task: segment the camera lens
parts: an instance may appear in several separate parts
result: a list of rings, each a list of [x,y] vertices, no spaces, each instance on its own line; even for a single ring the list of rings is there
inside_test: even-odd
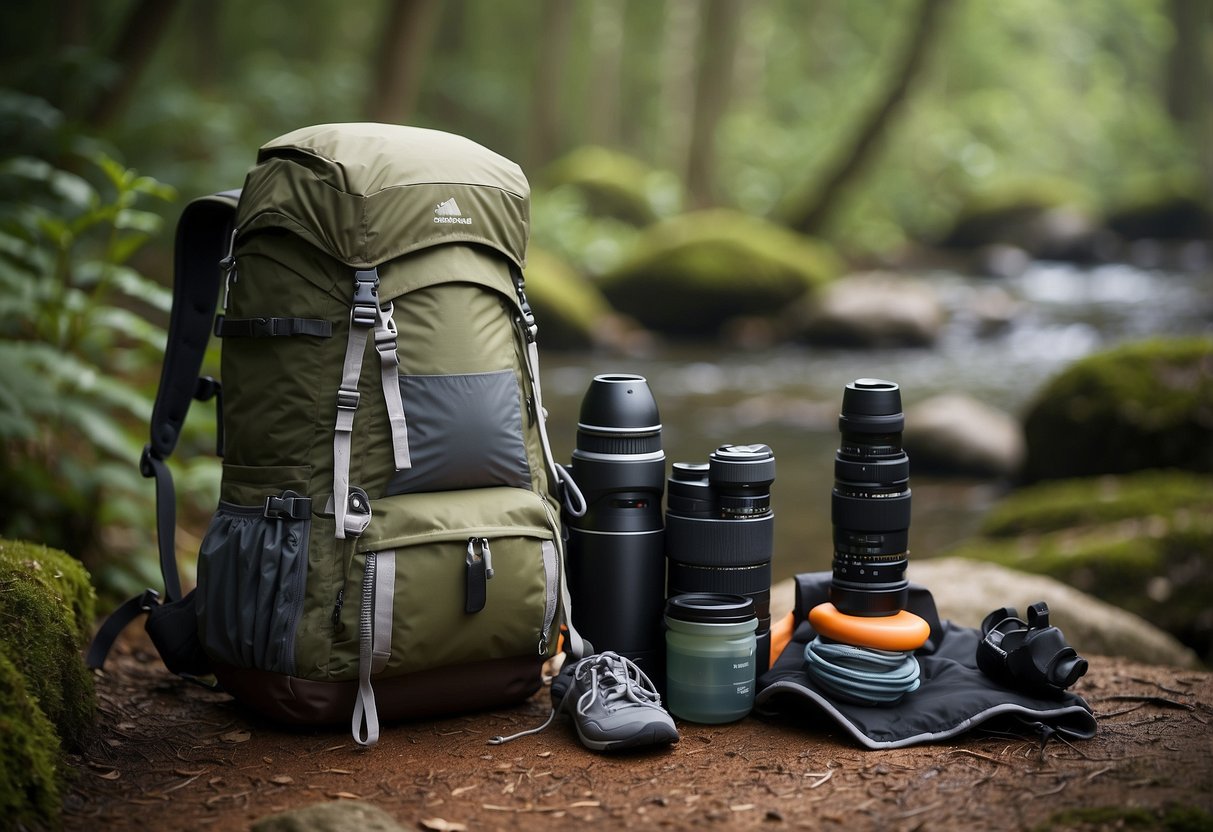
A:
[[[892,616],[904,608],[908,597],[907,566],[911,492],[909,484],[909,461],[900,444],[904,423],[899,386],[889,381],[863,378],[846,385],[839,421],[841,441],[835,460],[835,482],[832,497],[834,554],[830,600],[841,613],[860,616]]]
[[[768,660],[771,559],[773,547],[773,515],[770,502],[770,487],[775,477],[775,458],[770,448],[762,444],[720,446],[710,454],[707,463],[675,462],[668,484],[666,542],[669,596],[703,592],[741,595],[752,599],[758,619],[759,672],[764,671]]]
[[[582,517],[565,516],[569,534],[567,565],[574,627],[599,651],[612,650],[630,658],[656,679],[661,673],[664,642],[661,627],[665,599],[664,540],[662,513],[665,467],[658,407],[645,379],[635,374],[596,375],[583,399],[570,471],[585,498],[586,510]]]

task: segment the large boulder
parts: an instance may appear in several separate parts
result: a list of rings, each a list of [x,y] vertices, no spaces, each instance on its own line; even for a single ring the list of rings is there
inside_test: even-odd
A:
[[[600,286],[614,307],[654,330],[678,336],[714,337],[727,322],[750,316],[777,316],[800,297],[832,279],[840,270],[840,262],[828,246],[758,218],[723,209],[680,215],[645,229],[626,262],[601,277]]]
[[[1129,344],[1079,360],[1045,385],[1028,409],[1024,424],[1027,447],[1024,475],[1028,481],[1168,467],[1213,472],[1213,338],[1186,338],[1153,340]]]
[[[1016,491],[996,505],[983,520],[980,534],[947,554],[995,563],[1015,570],[1050,576],[1111,604],[1134,613],[1178,638],[1206,661],[1213,660],[1213,609],[1208,600],[1213,594],[1213,477],[1180,471],[1150,471],[1115,477],[1107,476],[1042,483]]]
[[[1086,260],[1093,255],[1100,241],[1097,226],[1086,206],[1087,196],[1066,180],[1036,179],[1003,183],[970,196],[958,213],[953,225],[940,242],[946,248],[979,250],[996,245],[1009,245],[1039,259]]]
[[[576,190],[583,197],[587,211],[592,215],[613,218],[641,227],[651,224],[660,217],[677,210],[681,188],[674,175],[650,167],[639,160],[618,151],[598,146],[587,146],[575,150],[550,164],[539,177],[538,183],[544,190],[565,187]]]
[[[817,295],[808,298],[792,313],[795,334],[801,339],[817,345],[868,348],[911,346],[929,346],[937,340],[947,319],[947,313],[936,291],[924,281],[888,273],[867,273],[848,276],[834,282]]]
[[[1022,572],[996,564],[955,557],[922,560],[911,558],[908,574],[909,579],[928,588],[932,593],[941,617],[967,627],[979,627],[984,617],[993,610],[1006,606],[1016,609],[1022,618],[1030,604],[1045,600],[1050,609],[1050,623],[1062,630],[1067,640],[1081,654],[1086,653],[1127,658],[1144,663],[1189,667],[1200,666],[1196,654],[1172,636],[1137,615],[1104,602],[1050,577]]]
[[[539,328],[539,342],[544,349],[624,348],[629,328],[614,311],[597,287],[560,257],[546,250],[532,246],[529,250],[525,274],[527,295]]]
[[[78,744],[92,723],[96,705],[91,676],[81,660],[81,649],[94,621],[94,596],[89,577],[81,565],[65,553],[38,545],[0,539],[0,815],[14,828],[57,828],[64,768],[60,763],[61,749]]]
[[[949,475],[985,477],[1010,477],[1018,471],[1024,457],[1024,440],[1019,420],[1002,411],[962,394],[946,394],[923,400],[907,407],[903,442],[915,471]]]

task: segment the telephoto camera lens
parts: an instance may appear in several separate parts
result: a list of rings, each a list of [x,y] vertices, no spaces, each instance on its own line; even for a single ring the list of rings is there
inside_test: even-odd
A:
[[[586,512],[579,518],[565,514],[569,534],[567,566],[573,625],[597,652],[612,650],[632,660],[652,678],[663,678],[664,638],[662,628],[665,599],[664,538],[662,512],[665,466],[658,407],[645,379],[640,375],[611,374],[595,376],[582,402],[570,473],[585,497]]]
[[[909,595],[906,575],[911,504],[908,457],[902,449],[903,417],[899,385],[886,380],[862,378],[846,385],[838,423],[842,441],[835,458],[835,481],[832,497],[832,515],[834,551],[830,600],[840,613],[855,616],[892,616],[904,609]]]
[[[756,632],[758,673],[765,672],[769,663],[771,563],[774,527],[769,489],[775,478],[775,456],[766,444],[722,445],[709,455],[708,463],[675,462],[668,484],[666,527],[666,554],[668,561],[668,596],[690,593],[709,593],[741,595],[752,599],[759,625]]]

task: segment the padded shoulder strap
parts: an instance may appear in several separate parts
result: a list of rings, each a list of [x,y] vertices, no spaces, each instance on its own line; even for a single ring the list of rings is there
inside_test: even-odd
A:
[[[221,280],[220,262],[228,251],[240,190],[234,190],[196,199],[186,206],[176,228],[173,301],[165,358],[151,423],[151,450],[160,459],[167,458],[174,449],[196,388],[198,376],[213,324]]]

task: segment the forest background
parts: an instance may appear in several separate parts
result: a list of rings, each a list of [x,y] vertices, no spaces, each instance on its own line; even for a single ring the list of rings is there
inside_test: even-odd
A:
[[[160,367],[171,270],[171,225],[187,199],[240,184],[262,142],[308,123],[372,120],[428,126],[466,135],[521,163],[536,186],[533,242],[590,279],[617,264],[639,231],[618,217],[598,216],[576,192],[544,186],[546,169],[580,147],[603,147],[630,156],[655,219],[706,207],[726,207],[821,240],[851,264],[891,262],[945,237],[970,205],[1012,194],[1064,202],[1101,216],[1163,195],[1208,204],[1213,185],[1210,61],[1213,5],[1199,0],[859,0],[346,0],[234,2],[192,0],[62,1],[8,5],[0,33],[0,334],[3,533],[58,545],[83,558],[104,586],[118,593],[157,581],[151,557],[131,567],[129,551],[152,551],[149,486],[136,469]],[[210,455],[214,420],[196,413],[175,467],[189,518],[211,509],[219,468]]]

